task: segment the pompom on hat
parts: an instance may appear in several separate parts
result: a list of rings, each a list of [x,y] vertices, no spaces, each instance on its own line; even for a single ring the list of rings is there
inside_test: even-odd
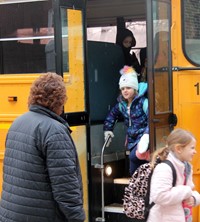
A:
[[[128,66],[124,66],[120,71],[121,76],[119,82],[119,87],[120,89],[124,87],[130,87],[136,90],[138,90],[138,82],[137,73],[132,67]]]

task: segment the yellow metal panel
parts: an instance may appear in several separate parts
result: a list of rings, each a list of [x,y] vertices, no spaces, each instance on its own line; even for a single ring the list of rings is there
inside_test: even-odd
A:
[[[193,210],[193,222],[199,222],[200,215],[200,211],[199,206],[198,207],[194,207]],[[196,175],[194,173],[193,178],[195,185],[195,189],[199,191],[200,193],[200,181],[199,183],[200,179],[199,173],[198,175]]]
[[[2,122],[2,124],[0,120],[0,136],[1,134],[0,139],[0,195],[2,190],[3,174],[3,162],[5,147],[5,141],[7,133],[8,130],[11,125],[11,122]]]
[[[76,145],[79,157],[80,165],[82,176],[83,184],[84,202],[84,208],[86,213],[86,217],[87,217],[86,221],[88,221],[88,188],[87,171],[87,156],[86,139],[86,127],[84,126],[79,126],[77,127],[73,127],[71,128],[73,132],[71,134]]]
[[[173,75],[173,88],[174,98],[173,102],[174,106],[174,112],[177,116],[178,120],[178,123],[176,127],[184,128],[190,130],[196,136],[197,140],[197,145],[196,147],[197,153],[194,157],[192,162],[194,174],[193,175],[195,185],[195,189],[197,189],[200,193],[200,182],[199,184],[200,178],[200,140],[199,127],[198,125],[200,121],[200,95],[197,95],[197,90],[195,84],[200,81],[200,75],[198,71],[184,71],[182,72],[175,72]],[[198,206],[193,209],[193,222],[199,222],[200,210]]]
[[[67,102],[65,106],[65,112],[76,112],[85,111],[85,99],[84,76],[84,64],[83,49],[84,51],[83,44],[83,29],[82,12],[78,10],[67,9],[66,13],[67,13],[68,28],[69,64],[69,73],[64,73],[64,79],[66,83],[67,87],[67,94],[68,98]],[[77,126],[71,128],[73,132],[72,131],[72,136],[75,142],[78,152],[80,163],[82,175],[83,182],[84,202],[84,207],[86,214],[86,221],[88,221],[88,192],[87,169],[87,158],[86,135],[86,126]],[[63,40],[67,42],[67,38]]]
[[[69,73],[65,73],[65,75],[69,75],[69,82],[67,82],[67,89],[68,99],[65,111],[69,112],[85,111],[85,100],[84,79],[84,67],[83,46],[83,30],[82,23],[83,25],[82,16],[82,12],[78,10],[67,9],[68,31],[68,35],[69,57]]]
[[[200,174],[200,137],[198,124],[200,121],[200,95],[197,95],[197,90],[195,86],[194,85],[199,81],[200,83],[200,75],[199,73],[194,71],[190,72],[185,71],[185,72],[176,73],[176,78],[174,78],[174,108],[176,115],[177,113],[178,121],[178,127],[186,128],[187,129],[193,132],[197,139],[197,153],[194,157],[193,163],[194,171],[195,174]]]
[[[6,129],[6,130],[10,128],[11,124],[9,123],[0,123],[0,130],[5,129]]]
[[[0,85],[1,89],[0,100],[1,101],[0,108],[0,115],[7,115],[12,114],[10,115],[15,115],[23,113],[28,110],[27,104],[27,100],[30,89],[30,86],[34,80],[38,77],[38,75],[30,74],[16,74],[14,75],[11,74],[7,75],[0,75]],[[11,96],[15,96],[17,99],[17,101],[9,101],[9,99],[7,99]]]
[[[1,153],[0,156],[0,195],[1,197],[2,188],[3,174],[3,158]]]

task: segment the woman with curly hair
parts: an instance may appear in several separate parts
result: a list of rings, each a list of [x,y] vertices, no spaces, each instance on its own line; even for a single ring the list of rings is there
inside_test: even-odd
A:
[[[3,188],[0,206],[0,221],[13,222],[23,221],[36,222],[40,221],[45,222],[83,222],[85,219],[85,214],[83,208],[82,181],[77,152],[73,141],[70,134],[70,130],[66,121],[60,116],[63,111],[63,107],[67,99],[66,90],[62,77],[54,73],[46,73],[37,78],[31,87],[28,102],[29,111],[16,119],[13,123],[8,132],[6,140],[6,147],[4,160],[3,179]]]

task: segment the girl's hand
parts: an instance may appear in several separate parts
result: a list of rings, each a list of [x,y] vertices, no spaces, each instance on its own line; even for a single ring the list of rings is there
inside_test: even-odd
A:
[[[183,201],[183,203],[191,207],[195,205],[195,200],[193,196],[192,196],[188,198]]]

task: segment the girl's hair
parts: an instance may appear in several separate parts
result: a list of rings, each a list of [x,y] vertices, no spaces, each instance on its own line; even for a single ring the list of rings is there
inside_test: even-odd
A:
[[[153,153],[151,164],[152,162],[152,167],[154,167],[156,164],[157,163],[166,159],[170,151],[174,152],[174,147],[178,145],[182,147],[184,147],[188,145],[192,140],[193,139],[195,139],[194,135],[190,132],[186,130],[182,129],[174,129],[169,135],[166,140],[166,146],[162,148],[160,148]]]
[[[66,89],[65,84],[62,78],[62,77],[55,73],[45,73],[47,74],[43,74],[38,78],[34,81],[31,87],[29,96],[28,101],[28,108],[32,105],[40,105],[47,108],[52,111],[56,113],[58,112],[65,103],[67,98],[66,93]]]

